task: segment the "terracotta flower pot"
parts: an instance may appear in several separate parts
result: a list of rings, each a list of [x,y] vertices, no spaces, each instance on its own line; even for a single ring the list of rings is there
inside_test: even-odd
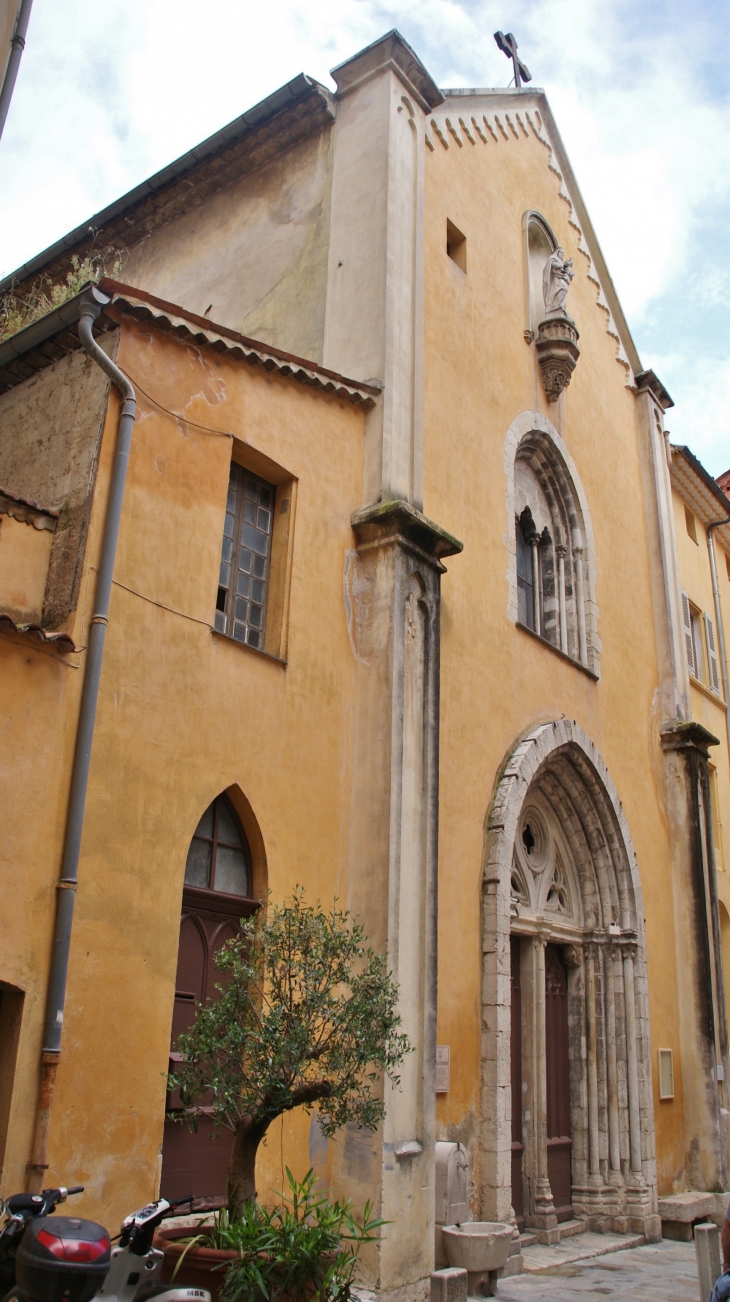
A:
[[[184,1258],[174,1282],[184,1287],[194,1287],[208,1290],[215,1302],[224,1283],[228,1264],[239,1256],[235,1251],[203,1247],[197,1244],[186,1250],[187,1244],[178,1240],[189,1239],[199,1232],[205,1232],[205,1226],[199,1231],[189,1226],[170,1226],[157,1231],[154,1236],[153,1245],[164,1252],[165,1258],[161,1275],[161,1283],[171,1282],[174,1269],[185,1252]]]

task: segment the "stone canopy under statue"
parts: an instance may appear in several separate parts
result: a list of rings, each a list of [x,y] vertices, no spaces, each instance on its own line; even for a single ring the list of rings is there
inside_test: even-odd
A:
[[[566,299],[574,273],[572,258],[565,258],[564,250],[558,246],[545,262],[542,279],[543,295],[546,316],[538,327],[536,345],[545,392],[549,402],[555,402],[569,383],[580,353],[577,344],[579,333],[565,306]]]

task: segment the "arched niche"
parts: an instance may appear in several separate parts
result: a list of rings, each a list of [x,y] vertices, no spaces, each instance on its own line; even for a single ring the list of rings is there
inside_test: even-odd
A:
[[[522,220],[525,293],[525,335],[535,336],[538,326],[545,316],[545,310],[543,292],[543,273],[546,261],[558,247],[558,241],[546,219],[536,210],[529,210],[524,213]]]
[[[543,414],[526,410],[511,423],[505,442],[504,468],[507,481],[506,497],[508,528],[505,537],[508,548],[508,618],[529,628],[598,678],[601,644],[598,635],[598,613],[595,597],[595,549],[588,504],[576,467],[560,433]]]

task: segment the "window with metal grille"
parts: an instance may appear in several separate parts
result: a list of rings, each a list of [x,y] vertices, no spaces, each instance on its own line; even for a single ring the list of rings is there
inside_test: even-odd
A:
[[[254,648],[263,649],[264,645],[267,590],[268,586],[275,487],[233,462],[230,474],[214,629]]]

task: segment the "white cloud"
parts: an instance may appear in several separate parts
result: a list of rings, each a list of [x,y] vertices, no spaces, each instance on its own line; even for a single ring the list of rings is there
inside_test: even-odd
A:
[[[672,354],[672,382],[685,403],[699,401],[696,377],[716,395],[709,403],[721,423],[727,371],[717,337],[717,309],[725,300],[730,267],[723,222],[708,222],[708,215],[730,211],[730,98],[720,62],[730,29],[730,18],[719,1],[621,0],[491,0],[272,0],[218,0],[203,7],[189,0],[35,0],[28,44],[1,151],[4,181],[0,202],[0,264],[7,272],[303,70],[329,84],[328,69],[393,26],[398,26],[443,85],[506,85],[512,72],[491,37],[497,27],[513,29],[536,84],[546,88],[624,307],[641,341],[644,364],[660,369],[659,356]],[[680,310],[689,292],[695,305],[690,332]],[[668,320],[677,314],[677,345],[668,342]],[[714,309],[714,326],[704,323],[704,308]]]

